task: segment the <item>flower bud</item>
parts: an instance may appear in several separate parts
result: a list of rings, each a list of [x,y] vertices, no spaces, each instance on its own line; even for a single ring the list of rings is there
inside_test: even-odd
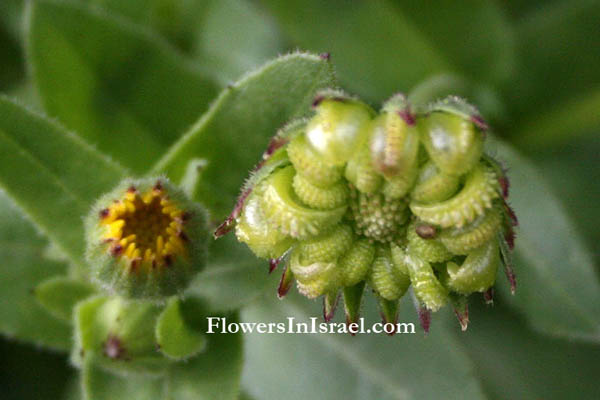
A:
[[[208,235],[206,213],[202,207],[188,199],[181,190],[170,184],[166,178],[146,178],[139,180],[127,179],[111,192],[99,199],[86,219],[87,249],[86,256],[91,268],[91,277],[105,289],[126,297],[159,300],[178,293],[185,289],[195,274],[205,267]]]
[[[246,205],[237,220],[236,229],[236,235],[239,241],[247,244],[250,249],[259,257],[271,259],[276,259],[283,255],[293,244],[293,239],[281,232],[268,222],[265,217],[261,202],[261,198],[262,192],[261,188],[255,188],[246,201]]]
[[[396,300],[404,295],[411,283],[410,277],[394,267],[389,247],[387,248],[378,247],[377,252],[372,267],[371,274],[369,280],[370,285],[377,293],[381,297],[387,300]]]

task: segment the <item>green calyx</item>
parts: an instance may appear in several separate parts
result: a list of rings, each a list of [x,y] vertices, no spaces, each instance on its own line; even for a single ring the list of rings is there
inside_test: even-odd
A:
[[[86,219],[87,249],[86,257],[89,263],[91,279],[108,292],[129,298],[162,301],[167,297],[180,293],[188,286],[194,276],[205,266],[209,233],[206,212],[201,206],[193,202],[178,188],[174,186],[164,177],[135,180],[127,178],[111,192],[101,197],[93,207]]]
[[[182,300],[176,297],[170,298],[166,304],[158,304],[146,301],[131,300],[116,296],[94,296],[78,303],[74,310],[75,345],[71,355],[71,360],[75,365],[80,366],[87,362],[91,362],[115,373],[124,374],[134,373],[156,375],[163,374],[174,362],[194,356],[205,348],[206,338],[203,332],[189,324],[182,312],[181,307]],[[194,312],[204,312],[203,307],[193,303]]]
[[[501,183],[506,180],[503,171],[483,150],[485,124],[474,108],[463,101],[453,97],[414,111],[404,96],[398,95],[386,102],[378,115],[365,104],[340,92],[326,91],[316,96],[314,116],[293,125],[294,133],[282,148],[283,161],[266,165],[268,169],[255,172],[262,177],[246,188],[251,194],[241,200],[242,208],[236,219],[236,234],[257,256],[287,263],[278,294],[283,296],[294,279],[301,293],[310,298],[323,296],[325,320],[331,319],[341,291],[348,321],[356,321],[364,288],[369,287],[376,293],[384,319],[392,321],[399,301],[411,287],[420,306],[435,311],[456,299],[461,298],[461,310],[466,310],[468,294],[484,292],[493,286],[502,248],[504,252],[513,243],[504,243],[505,229],[511,223]],[[465,318],[459,318],[464,329]]]
[[[89,299],[79,304],[75,310],[76,343],[71,358],[76,365],[82,365],[84,359],[91,358],[93,362],[113,371],[125,373],[131,372],[161,374],[172,362],[160,353],[158,343],[155,337],[155,326],[161,311],[161,306],[147,302],[129,301],[119,297],[111,297],[98,296]]]

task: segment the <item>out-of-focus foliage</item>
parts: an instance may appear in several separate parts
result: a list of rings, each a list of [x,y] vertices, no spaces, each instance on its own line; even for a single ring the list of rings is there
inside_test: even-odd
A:
[[[110,157],[139,175],[156,169],[189,186],[190,193],[209,207],[217,221],[232,207],[237,190],[275,131],[287,120],[307,112],[315,89],[335,85],[334,68],[340,85],[377,105],[399,90],[420,102],[451,94],[465,95],[488,118],[495,138],[490,150],[508,165],[513,184],[511,196],[522,226],[517,232],[516,272],[519,284],[514,298],[501,286],[492,309],[472,304],[473,321],[464,334],[448,310],[433,321],[430,336],[258,335],[245,335],[242,366],[242,335],[208,336],[207,351],[152,381],[146,377],[126,380],[87,364],[81,377],[70,379],[65,357],[2,341],[1,387],[6,398],[55,398],[68,391],[69,399],[86,398],[237,398],[242,367],[243,398],[406,399],[449,398],[487,399],[600,398],[596,374],[600,348],[600,296],[598,276],[600,256],[600,181],[598,155],[600,148],[600,0],[475,1],[359,0],[149,0],[1,0],[0,5],[0,92],[41,113],[35,114],[10,99],[0,99],[0,185],[7,193],[0,195],[0,335],[65,352],[71,347],[72,328],[65,320],[70,299],[60,302],[60,319],[45,311],[32,289],[56,275],[80,280],[81,248],[79,223],[88,203],[119,180],[123,171]],[[320,306],[293,294],[282,303],[275,299],[276,278],[231,237],[212,244],[209,266],[198,277],[188,294],[203,299],[214,314],[240,309],[241,320],[275,322],[294,315],[300,323],[320,314]],[[315,54],[330,52],[331,62],[313,55],[292,55],[261,66],[278,55],[299,49]],[[416,322],[411,304],[404,302],[400,320]],[[364,314],[374,316],[370,303]]]

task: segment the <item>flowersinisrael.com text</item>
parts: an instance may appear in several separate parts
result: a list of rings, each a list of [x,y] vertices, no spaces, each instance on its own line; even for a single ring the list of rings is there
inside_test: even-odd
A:
[[[207,317],[208,327],[207,333],[241,333],[282,334],[287,333],[298,334],[334,333],[369,334],[374,333],[376,334],[385,333],[389,334],[396,333],[402,334],[407,333],[415,333],[415,325],[412,323],[385,323],[379,322],[371,324],[365,324],[364,318],[360,318],[358,322],[349,324],[332,322],[327,323],[319,321],[319,318],[311,317],[309,322],[296,322],[294,317],[288,317],[286,322],[228,322],[225,317]]]

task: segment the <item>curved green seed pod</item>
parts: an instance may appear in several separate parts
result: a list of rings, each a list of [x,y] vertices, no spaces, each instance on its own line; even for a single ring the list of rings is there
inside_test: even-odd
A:
[[[460,266],[453,262],[447,262],[447,276],[446,286],[455,292],[463,294],[469,294],[475,292],[484,292],[494,284],[498,267],[500,261],[499,248],[496,240],[491,240],[487,243],[469,254]]]
[[[303,205],[294,192],[292,182],[295,172],[293,166],[289,166],[276,171],[263,182],[265,186],[261,205],[268,220],[284,234],[297,238],[305,238],[312,235],[317,235],[340,221],[346,210],[346,205],[330,210],[316,210]]]
[[[447,261],[453,257],[453,254],[436,238],[431,238],[425,239],[418,235],[415,229],[415,223],[411,223],[408,227],[407,232],[407,240],[413,254],[423,260],[430,263]]]
[[[290,260],[290,267],[296,280],[298,289],[302,294],[309,298],[315,298],[326,293],[338,289],[340,280],[340,269],[336,262],[317,262],[306,264],[301,263],[301,258],[302,254],[294,248]]]
[[[441,171],[446,174],[459,176],[471,170],[479,161],[483,152],[483,136],[472,121],[456,114],[443,112],[434,112],[418,120],[418,125],[421,136],[421,140],[431,158]]]
[[[356,241],[348,251],[338,260],[342,275],[342,285],[346,287],[354,285],[363,280],[368,273],[375,255],[375,245],[371,243],[368,239],[361,239]]]
[[[471,223],[460,228],[453,228],[442,230],[440,233],[439,238],[446,248],[455,254],[466,254],[472,250],[481,246],[493,238],[499,230],[502,222],[502,213],[497,207],[493,207],[484,214],[478,217]]]
[[[492,201],[499,196],[498,189],[498,183],[494,172],[487,166],[483,164],[479,164],[467,175],[465,183],[461,191],[451,198],[443,202],[431,204],[422,204],[414,201],[410,203],[410,208],[412,212],[425,222],[445,228],[454,226],[461,227],[484,213],[486,209],[492,207]]]
[[[440,112],[449,113],[470,121],[481,131],[487,130],[488,126],[481,116],[477,108],[471,104],[470,104],[463,98],[454,95],[450,95],[445,98],[430,103],[424,110],[425,113]]]
[[[401,273],[407,275],[409,274],[408,269],[406,263],[404,259],[406,255],[406,251],[399,245],[395,243],[391,243],[390,248],[393,265],[394,268]]]
[[[381,190],[385,197],[392,200],[399,199],[405,197],[410,190],[413,186],[417,176],[418,171],[416,167],[410,171],[406,171],[406,174],[396,176],[385,181]]]
[[[348,161],[345,171],[345,178],[357,188],[361,193],[375,193],[381,185],[383,181],[383,177],[374,169],[369,149],[366,146],[359,149],[355,155]]]
[[[339,181],[342,176],[342,168],[328,164],[323,160],[322,156],[310,147],[306,140],[305,135],[299,135],[292,140],[287,147],[287,153],[290,160],[294,166],[297,172],[316,186],[321,187],[327,187]]]
[[[392,98],[384,105],[382,114],[373,121],[370,128],[372,131],[369,145],[375,168],[387,178],[413,174],[417,167],[419,144],[419,133],[414,124],[414,117],[409,114],[408,105],[404,97],[400,95]]]
[[[235,233],[239,241],[247,244],[254,254],[262,258],[273,259],[278,258],[282,255],[292,246],[294,241],[290,237],[283,234],[268,223],[263,211],[260,200],[264,188],[260,186],[255,188],[246,201],[242,212],[236,221]]]
[[[293,187],[295,192],[302,202],[311,207],[319,209],[333,209],[344,205],[347,199],[348,188],[345,183],[339,182],[325,188],[318,187],[314,185],[307,179],[298,173],[294,176],[293,183]]]
[[[354,239],[354,235],[351,227],[345,224],[339,224],[334,227],[319,235],[303,240],[299,243],[295,252],[300,255],[300,262],[305,265],[317,262],[328,262],[336,260],[352,246]]]
[[[357,147],[363,140],[367,132],[365,128],[374,112],[365,104],[357,100],[347,97],[342,93],[329,91],[318,95],[314,103],[316,110],[316,115],[307,123],[306,134],[308,143],[328,162],[334,165],[343,165],[355,152]]]
[[[389,248],[378,247],[375,258],[373,262],[369,279],[369,284],[378,295],[387,300],[393,301],[402,297],[410,285],[410,279],[408,275],[401,273],[398,269],[394,268]]]
[[[448,300],[448,292],[440,282],[435,274],[433,269],[429,263],[414,255],[413,250],[410,246],[404,252],[400,247],[393,245],[392,249],[394,256],[394,262],[398,264],[397,269],[405,269],[408,271],[415,295],[430,311],[436,311],[440,308],[445,305]]]
[[[420,203],[427,204],[444,201],[451,197],[458,190],[459,184],[459,178],[455,176],[445,174],[441,172],[433,162],[429,161],[421,168],[414,187],[411,192],[411,199]]]

